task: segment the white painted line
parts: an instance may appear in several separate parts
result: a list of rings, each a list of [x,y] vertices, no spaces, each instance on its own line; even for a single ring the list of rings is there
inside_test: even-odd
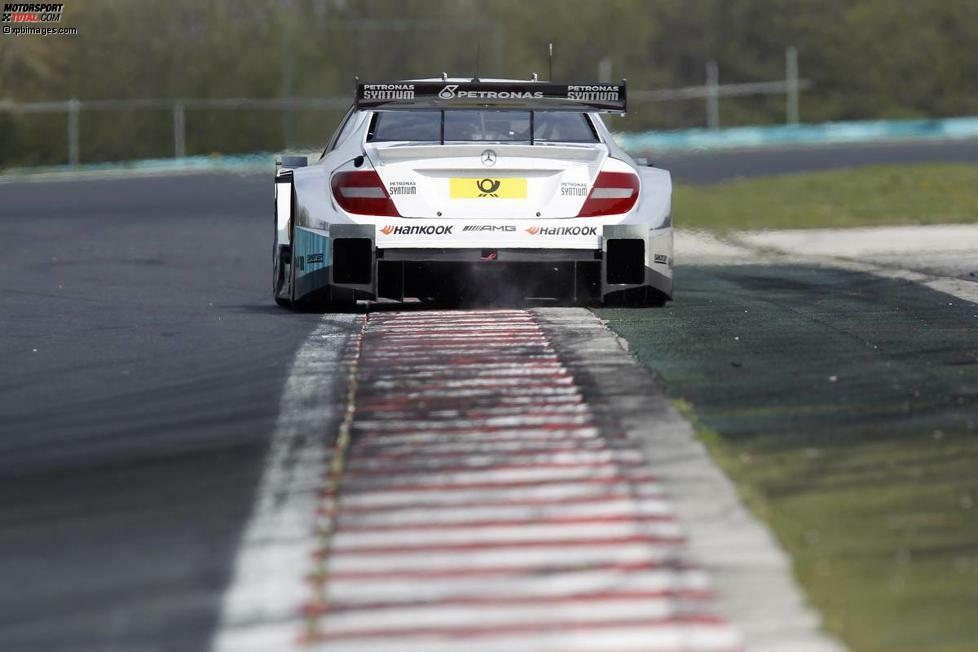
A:
[[[727,627],[713,627],[705,625],[674,627],[660,627],[635,625],[630,627],[602,628],[589,631],[566,627],[543,633],[500,635],[489,638],[465,639],[464,652],[685,652],[691,650],[707,652],[735,652],[739,649],[739,638]],[[396,650],[400,652],[459,652],[459,640],[452,636],[399,638]],[[390,640],[382,638],[338,642],[326,641],[311,649],[335,652],[392,652]]]
[[[520,372],[527,370],[551,370],[556,371],[565,369],[554,357],[546,360],[531,362],[520,361],[500,362],[475,361],[469,362],[452,362],[450,369],[443,364],[433,364],[429,362],[418,364],[406,364],[400,360],[395,372],[400,376],[419,374],[431,371],[443,373],[452,373],[467,372],[471,370],[489,372],[502,369]]]
[[[878,256],[898,255],[916,257],[922,254],[956,252],[973,253],[978,251],[978,224],[936,224],[932,225],[917,225],[749,231],[737,232],[737,240],[753,248],[779,250],[792,253],[797,252],[808,256],[831,257],[841,257],[857,260],[871,260]]]
[[[728,627],[686,626],[669,628],[655,627],[624,627],[585,632],[564,627],[562,631],[530,636],[522,634],[466,640],[464,652],[687,652],[691,650],[706,652],[740,652],[739,639]],[[401,639],[394,649],[389,639],[350,641],[325,641],[295,647],[313,652],[460,652],[458,638],[447,637]],[[228,637],[229,648],[241,652],[278,652],[286,648],[277,647],[278,642],[294,633],[295,622],[285,622],[253,632],[241,630],[235,638]]]
[[[405,421],[393,421],[386,419],[373,420],[368,418],[356,418],[355,429],[362,432],[400,432],[411,430],[434,432],[440,430],[465,429],[515,428],[528,429],[556,424],[567,425],[590,425],[593,421],[589,413],[564,415],[558,416],[509,415],[480,418],[448,419],[412,419]]]
[[[352,555],[333,558],[330,563],[330,572],[343,573],[361,573],[410,571],[431,572],[462,569],[475,572],[485,569],[525,568],[535,566],[543,568],[559,565],[583,567],[618,564],[655,564],[676,560],[678,552],[676,546],[653,546],[643,542],[623,544],[618,546],[578,546],[571,548],[556,543],[550,547],[525,548],[515,552],[510,549],[469,550],[461,552],[406,552],[398,556],[384,555]]]
[[[655,486],[646,486],[622,480],[600,484],[585,484],[578,482],[559,482],[521,487],[498,486],[475,489],[446,487],[439,492],[392,492],[383,488],[363,489],[356,491],[345,490],[342,499],[343,508],[373,508],[423,504],[430,507],[495,501],[558,500],[569,500],[598,497],[612,493],[623,493],[648,492],[642,495],[662,496],[661,489]]]
[[[978,282],[970,281],[952,277],[940,276],[875,264],[840,260],[836,259],[828,263],[834,266],[849,270],[873,274],[880,277],[890,279],[899,279],[914,282],[946,295],[972,303],[978,304]],[[976,255],[975,267],[978,268],[978,255]]]
[[[531,444],[539,442],[577,440],[596,440],[599,434],[598,428],[592,426],[562,429],[544,430],[531,430],[516,428],[487,431],[482,429],[460,429],[443,432],[433,432],[383,433],[382,442],[393,445],[422,443],[429,444],[442,442],[456,444],[467,444],[475,440],[484,444],[500,442],[521,442]]]
[[[573,383],[573,379],[569,377],[537,378],[531,380],[521,377],[503,377],[499,378],[463,378],[447,380],[434,380],[418,384],[424,387],[432,386],[437,388],[437,392],[449,389],[480,387],[488,387],[494,389],[509,386],[519,388],[524,388],[528,386],[568,386]],[[381,380],[371,384],[371,391],[386,389],[400,389],[404,387],[403,381],[385,381]]]
[[[493,360],[498,363],[510,363],[524,360],[531,364],[539,364],[553,361],[557,359],[556,353],[546,347],[521,347],[518,351],[512,347],[500,347],[495,352]],[[420,361],[424,364],[432,364],[433,360],[430,347],[420,347],[409,351],[401,349],[396,351],[370,351],[364,358],[373,361],[396,361],[400,364]],[[446,354],[437,356],[438,360],[443,360],[453,364],[458,363],[466,365],[471,365],[475,359],[485,361],[481,355],[482,349],[474,345],[465,350],[453,346]]]
[[[410,508],[390,511],[341,514],[339,521],[340,529],[347,525],[368,526],[396,525],[408,528],[416,524],[436,526],[440,524],[455,524],[501,520],[531,520],[539,518],[544,513],[550,518],[566,518],[611,517],[628,515],[643,516],[669,516],[673,513],[668,502],[657,498],[636,499],[632,498],[617,498],[600,502],[584,502],[547,505],[545,511],[538,505],[511,504],[506,506],[488,506],[472,505],[461,508],[451,508],[436,510],[428,508]]]
[[[478,326],[460,322],[453,328],[448,327],[441,331],[430,331],[443,324],[419,324],[413,325],[409,328],[393,328],[389,331],[374,331],[377,340],[390,338],[426,337],[426,333],[431,332],[431,339],[440,339],[442,335],[450,337],[455,336],[461,333],[472,334],[471,340],[473,345],[479,345],[483,337],[490,340],[500,338],[511,340],[513,335],[521,337],[531,337],[542,345],[546,346],[546,342],[535,325],[525,324],[515,324],[507,328],[493,329],[483,329]],[[443,325],[448,326],[447,322]]]
[[[577,400],[560,400],[552,403],[542,401],[524,402],[520,404],[508,404],[492,407],[488,405],[462,406],[453,407],[450,402],[444,401],[438,408],[432,407],[425,416],[433,420],[466,421],[478,421],[483,424],[488,419],[510,418],[536,419],[547,420],[544,424],[551,428],[553,422],[562,424],[587,413],[587,406]],[[416,406],[397,406],[393,404],[378,403],[367,406],[361,406],[357,413],[374,421],[383,421],[398,418],[406,422],[418,418]],[[366,441],[362,443],[366,447],[374,447],[374,441]]]
[[[568,385],[541,385],[537,384],[525,385],[518,384],[513,386],[491,386],[472,388],[460,388],[438,387],[421,390],[412,387],[402,392],[399,398],[403,401],[411,401],[429,398],[490,398],[495,395],[500,397],[499,401],[505,401],[510,398],[524,399],[554,396],[578,396],[578,388]],[[379,400],[374,396],[367,394],[364,398],[364,402]],[[384,401],[389,401],[391,397],[385,397]]]
[[[978,267],[973,253],[978,250],[978,224],[948,224],[944,225],[920,225],[856,228],[777,230],[758,232],[739,232],[726,238],[737,251],[740,261],[750,263],[765,259],[769,262],[778,262],[778,257],[790,256],[793,262],[800,260],[874,275],[884,278],[911,281],[959,299],[978,304],[978,283],[949,275],[950,271],[927,272],[928,267],[955,269],[974,272]],[[684,245],[694,252],[702,248],[704,235],[686,233],[683,239]]]
[[[322,489],[326,468],[327,434],[334,428],[345,385],[343,356],[356,319],[353,315],[330,315],[325,317],[297,352],[282,394],[279,415],[253,513],[247,527],[236,559],[233,579],[223,598],[220,620],[211,645],[216,652],[240,652],[248,650],[287,650],[293,643],[299,630],[296,624],[284,629],[273,626],[287,614],[297,616],[309,593],[303,576],[316,542],[314,529],[316,510],[320,502],[318,492],[309,489]]]
[[[467,577],[430,579],[425,581],[393,579],[386,581],[366,582],[359,578],[348,580],[337,578],[329,583],[329,601],[349,604],[396,601],[403,602],[418,602],[459,598],[476,595],[485,598],[493,596],[508,597],[516,596],[527,597],[565,596],[580,593],[606,591],[708,591],[711,585],[707,574],[700,570],[629,570],[617,573],[602,569],[592,570],[580,569],[549,574],[545,573],[529,574],[519,577]]]
[[[401,528],[394,535],[390,532],[362,532],[339,529],[333,540],[333,550],[338,554],[364,547],[368,548],[392,545],[392,537],[396,537],[395,546],[448,546],[456,544],[507,542],[549,542],[558,543],[564,540],[587,539],[611,539],[639,535],[647,535],[653,537],[677,538],[682,535],[676,522],[627,522],[603,522],[588,524],[539,524],[531,523],[515,526],[451,528],[433,526],[422,529]],[[558,556],[553,562],[560,562]]]
[[[357,448],[359,454],[395,459],[402,456],[406,458],[414,454],[437,457],[442,456],[473,455],[528,455],[550,451],[571,450],[579,451],[596,450],[607,450],[609,446],[607,442],[592,438],[577,437],[570,441],[566,438],[541,440],[505,439],[492,439],[484,441],[474,437],[455,437],[445,442],[440,439],[418,440],[411,444],[388,444],[358,443]]]
[[[445,368],[438,370],[400,370],[394,371],[382,370],[365,371],[361,377],[369,381],[372,387],[381,388],[389,387],[388,383],[394,383],[414,382],[420,384],[464,378],[483,378],[487,379],[518,378],[541,378],[560,377],[567,374],[556,365],[525,367],[519,367],[511,365],[498,365],[493,368],[484,368],[473,366],[464,369],[454,370],[450,368]]]
[[[426,487],[437,486],[440,491],[451,491],[454,485],[480,484],[497,485],[506,485],[516,483],[562,483],[574,480],[584,480],[596,478],[621,477],[642,480],[646,478],[644,470],[633,471],[628,467],[605,466],[595,467],[590,465],[579,467],[527,468],[497,469],[493,468],[452,473],[415,474],[399,476],[379,475],[364,480],[355,476],[345,480],[345,485],[355,490],[369,486],[376,489],[394,490],[410,490],[413,485],[422,485]]]
[[[447,605],[425,606],[412,606],[386,610],[338,610],[327,615],[323,627],[332,634],[349,635],[372,630],[393,629],[470,627],[497,627],[504,629],[512,625],[543,623],[574,625],[578,623],[597,623],[622,619],[652,621],[681,617],[690,611],[689,605],[670,598],[570,602],[562,604],[546,603],[542,604],[457,606]],[[698,613],[702,613],[702,604],[695,604]]]
[[[381,457],[387,448],[370,448],[370,456],[362,456],[363,448],[358,449],[358,457],[347,465],[347,469],[358,473],[381,472],[392,475],[400,475],[422,472],[443,471],[519,465],[551,465],[590,464],[599,465],[613,463],[633,466],[644,462],[643,453],[633,450],[613,450],[608,448],[573,450],[553,450],[534,453],[524,450],[516,454],[487,454],[478,450],[468,451],[466,455],[445,457],[431,456],[432,450],[419,447],[418,456],[390,459]]]

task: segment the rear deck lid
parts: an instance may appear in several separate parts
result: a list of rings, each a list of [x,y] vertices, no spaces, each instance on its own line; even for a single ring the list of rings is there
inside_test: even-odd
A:
[[[365,152],[385,185],[400,214],[405,217],[476,219],[521,218],[560,218],[577,216],[608,152],[604,144],[514,144],[492,143],[446,144],[368,143]]]

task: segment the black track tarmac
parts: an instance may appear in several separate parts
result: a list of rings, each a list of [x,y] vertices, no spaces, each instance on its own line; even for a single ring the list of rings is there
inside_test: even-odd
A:
[[[671,152],[650,156],[655,164],[671,171],[675,180],[680,183],[702,184],[719,182],[739,177],[752,177],[834,169],[868,165],[925,163],[929,162],[972,163],[978,161],[978,140],[957,141],[923,141],[828,145],[799,148],[787,147],[770,147],[749,149],[679,152]]]
[[[288,365],[318,315],[285,313],[270,301],[271,175],[246,177],[200,175],[165,178],[0,185],[0,525],[0,648],[6,652],[55,650],[188,651],[206,649],[242,526],[248,516]]]
[[[777,439],[785,446],[796,444],[785,436],[829,446],[846,446],[878,438],[917,436],[937,430],[972,435],[978,431],[978,306],[911,282],[838,269],[792,265],[745,265],[741,266],[689,266],[677,271],[678,299],[660,310],[601,309],[597,312],[628,339],[634,352],[664,377],[673,395],[693,402],[702,421],[728,438]]]

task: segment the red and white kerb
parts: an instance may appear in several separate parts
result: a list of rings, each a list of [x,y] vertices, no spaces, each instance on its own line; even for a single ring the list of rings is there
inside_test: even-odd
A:
[[[339,490],[327,497],[331,537],[314,556],[321,569],[316,597],[304,610],[309,627],[299,638],[313,649],[353,652],[624,652],[734,652],[741,649],[740,638],[726,620],[713,611],[707,575],[688,561],[684,539],[668,500],[647,468],[642,452],[624,435],[598,423],[575,381],[530,313],[521,310],[466,312],[405,312],[370,315],[359,342],[354,383],[356,390]],[[594,202],[627,201],[619,192],[599,195]],[[604,189],[621,189],[617,176]]]

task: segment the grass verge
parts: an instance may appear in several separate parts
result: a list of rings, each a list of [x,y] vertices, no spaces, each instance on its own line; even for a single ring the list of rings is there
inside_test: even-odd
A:
[[[966,652],[974,650],[974,615],[978,562],[968,524],[978,492],[936,474],[966,479],[973,476],[978,441],[960,441],[943,447],[937,456],[930,441],[911,445],[899,440],[848,448],[844,459],[822,459],[824,452],[815,446],[789,450],[757,441],[739,446],[695,420],[698,435],[717,464],[735,481],[743,501],[754,513],[768,523],[793,560],[795,573],[810,600],[823,613],[823,626],[844,640],[853,652],[914,651]],[[809,490],[784,489],[798,478],[819,478]],[[854,491],[871,481],[876,487]],[[691,405],[681,412],[696,415]]]
[[[777,229],[975,222],[978,215],[978,164],[922,164],[915,165],[871,166],[841,170],[739,180],[705,186],[676,185],[673,201],[678,227],[729,230],[777,228]]]
[[[919,286],[844,271],[790,267],[740,266],[682,268],[683,298],[660,309],[604,309],[596,311],[628,344],[635,355],[662,378],[670,395],[692,420],[716,461],[736,483],[746,504],[769,525],[794,562],[794,571],[810,602],[822,613],[825,626],[856,652],[963,652],[975,650],[978,635],[978,437],[978,349],[973,305],[947,302],[944,295]]]

